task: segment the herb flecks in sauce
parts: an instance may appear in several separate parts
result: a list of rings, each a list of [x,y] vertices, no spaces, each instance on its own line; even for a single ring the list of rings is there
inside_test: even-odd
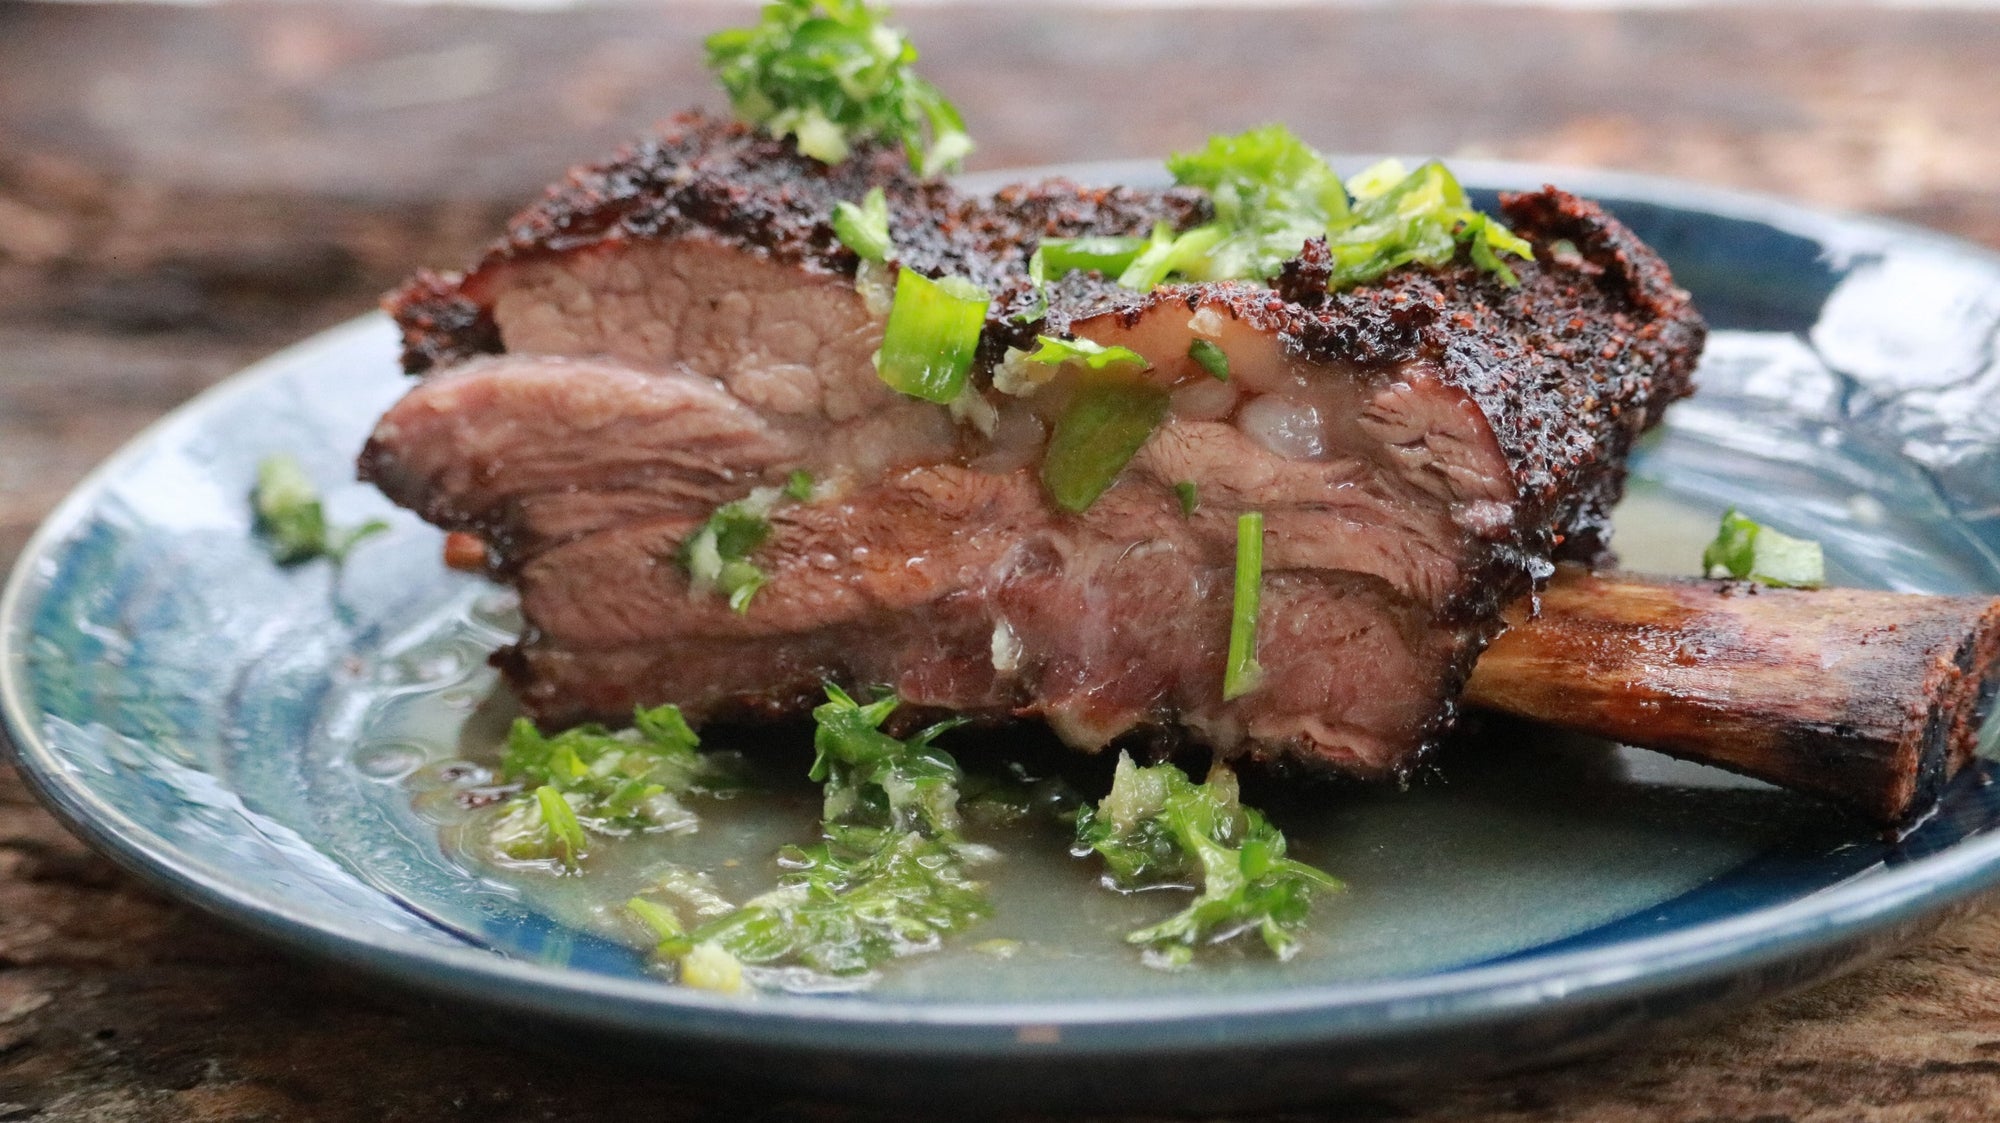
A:
[[[273,561],[288,567],[324,556],[337,564],[344,562],[350,551],[364,539],[389,529],[387,522],[373,518],[349,529],[329,526],[320,497],[299,462],[292,456],[280,453],[264,457],[259,463],[251,500],[256,530],[266,542]]]
[[[953,758],[931,742],[959,722],[937,723],[908,739],[893,738],[879,729],[899,703],[893,696],[864,705],[830,685],[827,703],[814,710],[816,758],[809,775],[824,785],[822,840],[814,845],[788,847],[779,855],[779,886],[730,912],[675,933],[652,906],[632,910],[659,937],[658,956],[676,963],[685,981],[698,955],[702,970],[717,978],[729,977],[723,961],[759,967],[800,967],[827,976],[861,976],[888,959],[931,949],[991,911],[983,885],[968,875],[971,866],[992,856],[989,850],[966,842],[958,833],[960,772]]]
[[[1145,948],[1150,962],[1169,967],[1187,966],[1199,948],[1254,932],[1273,955],[1286,960],[1297,952],[1315,890],[1337,890],[1341,883],[1320,870],[1287,857],[1285,838],[1259,811],[1242,805],[1234,772],[1218,762],[1199,785],[1170,762],[1142,768],[1121,753],[1110,793],[1094,808],[1087,807],[1078,815],[1076,839],[1079,854],[1095,853],[1105,861],[1109,886],[1125,891],[1167,886],[1190,886],[1197,891],[1194,900],[1168,920],[1130,932],[1127,941]]]
[[[515,862],[548,862],[568,872],[578,872],[596,837],[694,830],[698,819],[676,797],[727,783],[727,772],[715,758],[697,752],[698,739],[673,705],[635,711],[633,728],[614,732],[593,723],[545,736],[527,719],[517,719],[510,730],[500,767],[500,779],[522,789],[502,805],[486,836],[493,852]]]

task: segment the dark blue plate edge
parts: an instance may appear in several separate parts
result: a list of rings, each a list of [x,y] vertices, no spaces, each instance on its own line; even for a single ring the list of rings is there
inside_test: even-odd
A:
[[[107,479],[153,444],[349,332],[379,329],[379,315],[338,327],[255,364],[148,427],[86,478],[27,543],[0,598],[0,711],[7,748],[31,788],[73,831],[152,884],[292,949],[423,990],[491,1006],[634,1032],[694,1037],[722,1043],[929,1057],[1125,1053],[1299,1044],[1354,1044],[1432,1032],[1477,1031],[1554,1003],[1578,1010],[1643,1004],[1734,978],[1767,980],[1741,989],[1733,1005],[1819,980],[1940,922],[1944,910],[2000,885],[2000,835],[1968,841],[1938,855],[1784,905],[1614,947],[1441,972],[1424,978],[1323,986],[1287,993],[1110,1002],[1074,1007],[1051,1004],[936,1004],[771,996],[746,1002],[631,980],[607,979],[340,924],[266,901],[253,883],[188,858],[74,781],[30,725],[21,675],[27,602],[40,562],[86,521]],[[1808,210],[1777,199],[1616,173],[1457,161],[1468,182],[1502,185],[1563,181],[1594,197],[1623,198],[1757,222],[1850,248],[1917,240],[2000,268],[2000,255],[1920,228]],[[1083,179],[1123,175],[1136,163],[1059,169]],[[1057,1027],[1060,1035],[1023,1034],[1022,1027]],[[1786,965],[1816,960],[1817,968],[1787,971]],[[875,1031],[865,1038],[840,1031],[861,1026]]]

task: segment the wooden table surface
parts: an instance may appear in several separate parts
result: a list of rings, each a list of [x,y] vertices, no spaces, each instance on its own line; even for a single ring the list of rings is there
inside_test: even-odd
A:
[[[416,265],[457,263],[547,179],[684,105],[718,103],[699,65],[700,36],[745,17],[740,5],[533,13],[383,6],[171,8],[0,3],[0,560],[11,561],[38,520],[86,470],[154,417],[257,356],[371,308],[375,295]],[[1224,11],[968,4],[906,11],[929,74],[960,103],[980,144],[973,168],[1161,153],[1221,130],[1283,119],[1323,149],[1494,156],[1661,173],[1898,217],[2000,247],[2000,12],[1709,7],[1620,11],[1355,6]],[[334,969],[296,962],[143,888],[65,834],[0,765],[0,1121],[874,1119],[857,1109],[567,1063],[483,1043],[467,1028],[364,992]],[[1655,1043],[1564,1069],[1450,1086],[1386,1090],[1282,1118],[1453,1121],[1983,1120],[2000,1118],[2000,916],[1965,916],[1897,957],[1693,1037]]]

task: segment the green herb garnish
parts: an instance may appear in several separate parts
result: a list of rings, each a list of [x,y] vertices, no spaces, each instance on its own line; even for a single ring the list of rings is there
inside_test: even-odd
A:
[[[894,696],[865,705],[829,685],[828,702],[815,710],[817,756],[810,774],[824,783],[823,842],[781,851],[779,887],[683,934],[643,910],[634,910],[660,937],[659,954],[679,960],[685,979],[691,955],[706,946],[711,971],[720,967],[719,954],[738,964],[796,964],[835,977],[860,974],[891,957],[925,950],[991,912],[982,884],[968,877],[969,865],[987,855],[957,835],[960,774],[955,761],[931,742],[959,721],[939,723],[904,741],[879,730],[898,703]]]
[[[595,724],[581,725],[548,737],[526,719],[515,720],[499,768],[502,780],[523,785],[523,791],[503,805],[488,835],[495,851],[518,861],[558,860],[567,870],[577,870],[585,853],[588,833],[616,835],[693,829],[696,819],[675,797],[708,787],[727,778],[715,760],[697,752],[698,738],[672,704],[635,711],[633,728],[614,732]]]
[[[1150,369],[1151,363],[1137,352],[1121,345],[1102,345],[1084,338],[1060,338],[1044,335],[1037,335],[1037,349],[1023,356],[1024,361],[1054,366],[1072,362],[1091,370],[1104,370],[1121,365],[1136,365],[1140,370]]]
[[[1510,286],[1519,281],[1500,255],[1532,258],[1532,248],[1493,219],[1471,208],[1459,183],[1444,166],[1432,161],[1409,173],[1392,160],[1363,171],[1344,185],[1320,156],[1281,125],[1269,125],[1233,136],[1214,136],[1202,150],[1170,156],[1167,163],[1178,184],[1207,190],[1214,204],[1215,220],[1176,234],[1160,226],[1118,278],[1121,286],[1146,291],[1175,276],[1191,281],[1268,280],[1312,238],[1325,237],[1335,265],[1328,287],[1333,292],[1371,281],[1402,265],[1416,263],[1437,267],[1450,263],[1463,245],[1473,263]]]
[[[747,558],[768,539],[772,529],[768,516],[784,492],[769,487],[754,489],[747,497],[720,505],[681,547],[679,559],[690,578],[690,589],[697,594],[719,592],[726,596],[731,609],[745,614],[753,597],[768,581],[764,572]]]
[[[1231,700],[1255,690],[1261,683],[1263,671],[1256,657],[1257,635],[1262,571],[1264,518],[1260,512],[1247,512],[1239,515],[1234,577],[1233,609],[1223,689],[1224,700]]]
[[[899,271],[881,348],[875,358],[878,374],[886,384],[902,393],[941,404],[951,403],[964,389],[991,301],[987,293],[962,278],[948,276],[934,281],[910,269]]]
[[[1168,392],[1149,383],[1108,376],[1083,377],[1053,429],[1044,457],[1040,476],[1051,498],[1064,510],[1077,514],[1089,508],[1113,482],[1166,416],[1171,401]]]
[[[1166,162],[1177,183],[1206,190],[1214,203],[1218,236],[1194,262],[1178,270],[1195,280],[1268,279],[1311,238],[1322,235],[1348,215],[1348,199],[1339,178],[1318,154],[1281,125],[1268,125],[1233,136],[1213,136],[1201,151],[1171,155]],[[1203,228],[1179,236],[1184,241]]]
[[[1095,807],[1084,807],[1077,817],[1076,841],[1079,854],[1096,853],[1106,862],[1110,886],[1126,891],[1191,883],[1197,891],[1194,901],[1166,921],[1129,933],[1126,940],[1146,948],[1162,966],[1185,966],[1197,948],[1254,930],[1273,954],[1284,960],[1296,953],[1315,889],[1340,889],[1340,883],[1322,871],[1287,857],[1285,837],[1258,811],[1242,805],[1235,774],[1218,762],[1201,785],[1170,763],[1140,768],[1121,752],[1109,794]]]
[[[1227,355],[1220,347],[1211,341],[1197,338],[1190,343],[1188,355],[1200,366],[1219,381],[1227,382],[1229,377],[1229,364]]]
[[[816,496],[816,483],[811,473],[803,469],[798,469],[790,473],[783,489],[784,496],[797,502],[804,503],[811,502]]]
[[[841,242],[865,261],[885,262],[892,247],[889,226],[889,216],[886,197],[882,187],[873,187],[866,193],[860,206],[844,201],[836,203],[831,222],[835,233]]]
[[[1519,280],[1498,255],[1504,253],[1531,260],[1534,252],[1529,244],[1486,215],[1472,209],[1459,181],[1440,162],[1429,162],[1408,173],[1394,160],[1381,162],[1356,176],[1348,185],[1356,199],[1349,217],[1328,232],[1328,247],[1335,266],[1328,287],[1335,291],[1374,280],[1394,269],[1412,263],[1438,267],[1451,263],[1463,244],[1474,264],[1510,287]]]
[[[1190,517],[1199,509],[1199,500],[1196,482],[1186,479],[1175,484],[1175,491],[1181,512],[1186,519]]]
[[[1717,537],[1704,549],[1702,563],[1706,576],[1725,576],[1779,586],[1814,588],[1825,585],[1825,568],[1822,548],[1818,542],[1789,536],[1751,520],[1732,507],[1722,517]]]
[[[1145,237],[1100,235],[1072,238],[1049,238],[1042,241],[1037,249],[1040,265],[1031,269],[1031,276],[1038,271],[1044,276],[1061,277],[1072,271],[1093,271],[1109,277],[1118,277],[1149,243]]]
[[[899,140],[922,175],[932,176],[957,164],[973,147],[958,112],[933,86],[913,72],[917,53],[904,33],[883,23],[883,9],[864,0],[774,0],[764,5],[756,26],[719,32],[706,40],[708,59],[738,116],[778,137],[793,136],[800,152],[829,164],[846,159],[853,144],[866,139]]]
[[[372,519],[349,529],[329,527],[320,498],[300,463],[292,456],[282,453],[266,456],[259,462],[252,500],[256,531],[265,539],[272,559],[280,565],[291,566],[323,556],[341,564],[358,543],[390,528],[384,520]]]
[[[1228,237],[1228,230],[1220,224],[1206,224],[1176,235],[1163,223],[1156,224],[1145,246],[1118,277],[1118,284],[1129,289],[1148,291],[1176,275],[1192,279],[1227,279],[1208,268],[1208,257],[1215,247]]]

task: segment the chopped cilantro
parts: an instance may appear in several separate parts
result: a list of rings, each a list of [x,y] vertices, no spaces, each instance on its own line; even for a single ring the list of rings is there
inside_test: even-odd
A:
[[[1367,169],[1343,185],[1326,161],[1281,125],[1269,125],[1233,136],[1214,136],[1202,150],[1170,156],[1167,165],[1178,183],[1206,190],[1214,203],[1215,220],[1176,234],[1160,226],[1119,277],[1121,286],[1146,291],[1175,276],[1194,281],[1268,280],[1311,239],[1325,236],[1334,264],[1328,288],[1336,291],[1374,280],[1403,264],[1447,265],[1463,246],[1473,264],[1510,286],[1519,282],[1500,255],[1532,258],[1532,247],[1490,217],[1471,208],[1460,184],[1443,165],[1432,161],[1409,173],[1392,160]]]
[[[1140,768],[1121,752],[1110,793],[1095,808],[1084,807],[1075,824],[1078,854],[1096,853],[1106,862],[1108,884],[1123,891],[1192,883],[1197,895],[1189,905],[1163,922],[1131,932],[1126,940],[1144,947],[1161,966],[1181,966],[1190,961],[1197,948],[1255,931],[1270,952],[1284,960],[1295,954],[1315,889],[1338,889],[1341,883],[1318,869],[1287,857],[1285,837],[1258,811],[1242,805],[1234,772],[1217,762],[1204,783],[1196,784],[1171,763]]]
[[[252,501],[256,530],[265,539],[273,561],[286,567],[324,556],[339,564],[358,543],[389,528],[387,523],[375,518],[348,529],[329,527],[320,498],[299,462],[292,456],[280,453],[264,457],[259,463]]]
[[[772,0],[763,6],[757,25],[712,34],[706,41],[708,59],[738,116],[778,137],[793,136],[800,152],[829,164],[846,159],[854,142],[876,138],[900,141],[923,176],[935,175],[957,164],[973,147],[958,112],[935,87],[914,73],[917,52],[903,32],[883,23],[883,9],[864,0]]]
[[[1746,579],[1770,585],[1815,588],[1826,584],[1823,551],[1818,542],[1786,535],[1749,519],[1732,507],[1722,517],[1717,536],[1704,550],[1702,562],[1705,575]]]
[[[816,494],[816,483],[811,473],[803,469],[798,469],[789,474],[783,490],[784,496],[800,503],[812,502]]]
[[[1215,225],[1221,232],[1193,267],[1178,270],[1195,279],[1266,279],[1276,274],[1284,261],[1296,255],[1308,239],[1321,235],[1348,214],[1348,199],[1339,178],[1318,154],[1282,126],[1273,124],[1232,136],[1214,136],[1200,151],[1171,155],[1166,162],[1177,183],[1206,190],[1215,205]]]

